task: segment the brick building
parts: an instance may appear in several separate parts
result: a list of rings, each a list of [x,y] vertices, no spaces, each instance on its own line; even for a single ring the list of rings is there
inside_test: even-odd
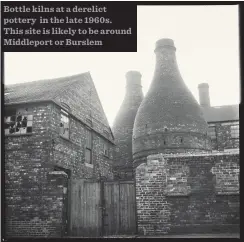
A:
[[[215,150],[222,150],[220,151],[239,148],[239,106],[237,105],[212,106],[210,103],[209,86],[207,83],[202,83],[198,85],[199,93],[199,99],[202,110],[205,118],[208,123],[208,133],[211,138],[212,144],[212,149]]]
[[[126,91],[124,99],[116,116],[112,129],[115,139],[116,144],[116,148],[114,152],[114,167],[117,172],[117,178],[122,179],[131,179],[133,175],[133,168],[132,145],[132,138],[134,122],[137,111],[143,99],[143,96],[141,82],[141,74],[136,71],[130,71],[126,73]]]
[[[136,187],[137,207],[138,233],[143,235],[178,234],[196,234],[227,233],[238,233],[240,230],[240,215],[239,184],[239,151],[231,151],[233,152],[203,153],[195,153],[190,155],[185,153],[177,154],[160,154],[152,155],[147,158],[147,162],[140,165],[136,168]]]
[[[82,178],[87,179],[113,179],[112,163],[114,144],[114,138],[91,77],[89,72],[77,75],[55,79],[10,85],[5,88],[5,96],[4,128],[5,136],[5,184],[6,206],[5,210],[6,232],[8,236],[62,236],[67,229],[67,197],[68,179]]]
[[[239,149],[231,149],[239,146],[231,139],[231,135],[240,137],[237,129],[238,119],[233,107],[210,107],[210,102],[207,96],[206,85],[201,85],[200,101],[202,108],[196,101],[184,83],[177,66],[173,41],[169,39],[163,39],[156,42],[156,65],[153,79],[149,90],[139,108],[135,120],[133,132],[133,158],[135,175],[138,233],[144,235],[177,234],[192,233],[212,233],[239,232],[240,220],[239,209],[240,205],[239,196]],[[211,130],[213,124],[216,131],[217,141],[215,144]],[[217,148],[216,152],[212,152],[212,147]],[[212,145],[210,139],[209,134],[212,139]]]

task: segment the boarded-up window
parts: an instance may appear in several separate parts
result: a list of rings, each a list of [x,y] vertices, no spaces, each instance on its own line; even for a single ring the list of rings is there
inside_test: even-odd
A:
[[[33,112],[32,108],[28,107],[24,107],[26,108],[10,109],[6,110],[6,115],[4,119],[4,125],[5,135],[18,134],[28,134],[32,133],[33,116]]]
[[[61,136],[66,138],[69,139],[69,133],[70,125],[70,121],[68,113],[63,110],[61,110],[61,114],[60,129],[60,134]]]
[[[211,171],[216,177],[215,182],[216,180],[215,186],[215,190],[217,194],[222,195],[239,194],[239,180],[240,168],[239,164],[234,162],[225,160],[224,161],[220,160],[222,161],[217,163],[212,167]]]
[[[85,157],[85,162],[89,164],[90,164],[94,163],[92,161],[92,134],[91,130],[86,130],[86,142]]]
[[[187,196],[190,194],[191,190],[191,188],[188,182],[187,181],[189,176],[190,170],[190,169],[187,164],[179,163],[174,163],[176,164],[168,165],[167,164],[166,175],[166,182],[167,186],[166,187],[165,192],[167,195],[168,196]]]

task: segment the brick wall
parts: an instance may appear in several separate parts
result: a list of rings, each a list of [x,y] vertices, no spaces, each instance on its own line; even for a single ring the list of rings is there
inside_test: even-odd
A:
[[[93,132],[93,150],[92,155],[94,162],[93,167],[85,165],[84,159],[85,141],[85,126],[76,119],[71,117],[70,124],[70,140],[65,140],[59,136],[60,107],[53,103],[40,103],[38,104],[27,104],[33,108],[33,118],[32,133],[27,135],[18,135],[16,134],[5,137],[5,199],[6,236],[11,237],[18,236],[62,236],[65,230],[63,227],[63,214],[66,209],[64,206],[63,189],[67,181],[55,175],[50,175],[55,166],[70,170],[71,177],[78,178],[98,178],[102,176],[109,179],[113,178],[112,166],[111,164],[113,144],[108,142],[108,146],[110,151],[108,157],[103,154],[103,143],[107,140],[104,136]]]
[[[107,118],[105,114],[97,92],[94,84],[91,78],[82,78],[77,82],[73,83],[71,87],[63,90],[62,94],[57,96],[54,101],[60,106],[64,103],[70,107],[70,113],[80,120],[90,126],[90,121],[92,121],[92,126],[94,130],[101,134],[106,138],[113,141],[113,137]]]
[[[138,230],[138,234],[150,235],[163,234],[168,232],[169,228],[170,208],[165,195],[164,194],[164,189],[166,185],[166,177],[165,162],[162,156],[158,156],[155,160],[150,156],[152,158],[149,158],[147,164],[143,163],[137,167],[136,172],[136,198],[137,208]]]
[[[215,139],[212,139],[212,148],[213,150],[217,150],[232,149],[239,148],[239,138],[232,138],[231,133],[231,127],[234,123],[238,123],[235,121],[226,123],[222,122],[214,123],[209,123],[209,126],[215,127],[216,137]]]
[[[49,160],[50,135],[47,131],[48,124],[50,123],[51,105],[47,103],[45,103],[38,105],[26,105],[33,108],[33,117],[32,134],[28,135],[21,135],[5,136],[5,207],[6,229],[6,236],[37,236],[41,234],[45,235],[52,231],[46,231],[48,222],[51,230],[53,223],[49,218],[48,220],[49,214],[45,214],[44,207],[49,204],[49,201],[45,201],[45,198],[42,198],[42,193],[47,192],[46,174],[52,170],[52,166],[48,166]]]
[[[51,162],[56,165],[70,170],[72,178],[97,178],[101,175],[109,179],[113,179],[112,162],[114,145],[109,142],[102,136],[95,132],[91,130],[92,134],[92,157],[93,165],[88,165],[85,163],[86,133],[87,127],[74,117],[70,115],[70,136],[69,140],[65,139],[59,135],[60,112],[61,108],[54,104],[53,103],[52,112],[52,121],[50,127],[52,131],[52,140],[53,140],[51,148]],[[109,148],[108,156],[105,157],[103,147],[104,143],[107,143]]]
[[[63,174],[41,173],[40,168],[36,177],[40,182],[33,182],[20,187],[19,193],[16,190],[9,198],[7,195],[7,202],[8,206],[6,212],[8,216],[6,218],[6,232],[8,236],[21,237],[37,237],[41,236],[50,237],[60,237],[64,235],[65,218],[63,212],[65,204],[64,203],[63,187],[67,187],[67,175]],[[20,194],[19,197],[15,195]]]
[[[169,234],[194,233],[233,232],[239,232],[239,153],[230,153],[224,152],[213,154],[198,154],[192,155],[186,154],[164,155],[153,155],[148,157],[148,161],[137,167],[136,172],[136,191],[138,222],[138,230],[140,234],[146,234],[148,235],[170,233]]]

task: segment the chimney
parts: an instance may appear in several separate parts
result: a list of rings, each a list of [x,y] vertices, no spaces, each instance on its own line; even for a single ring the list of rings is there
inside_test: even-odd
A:
[[[209,87],[208,83],[202,83],[198,85],[199,93],[199,97],[200,105],[203,107],[210,107],[210,100],[209,91]]]
[[[141,96],[141,92],[142,88],[141,83],[141,73],[137,71],[128,71],[125,76],[126,78],[126,95],[130,94],[134,95],[138,95]]]
[[[125,170],[133,172],[132,165],[133,165],[132,160],[132,136],[135,117],[138,109],[143,99],[143,95],[141,83],[141,73],[137,71],[128,71],[125,76],[126,78],[126,90],[123,102],[122,103],[115,118],[114,123],[112,128],[115,139],[116,147],[114,154],[114,166],[119,168],[121,171]]]

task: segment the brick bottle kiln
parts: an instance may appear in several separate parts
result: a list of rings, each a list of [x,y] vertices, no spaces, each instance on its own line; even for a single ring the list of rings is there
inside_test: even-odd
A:
[[[132,139],[133,127],[136,114],[139,107],[143,99],[143,96],[141,82],[141,76],[140,72],[136,71],[130,71],[126,73],[126,91],[124,99],[118,112],[116,116],[112,130],[116,141],[117,147],[114,152],[115,168],[119,177],[122,178],[128,178],[132,176],[133,172],[132,173],[133,168],[132,164]]]
[[[199,105],[184,82],[179,71],[176,59],[174,42],[170,39],[161,39],[156,42],[155,55],[156,53],[156,65],[153,80],[147,93],[138,110],[135,120],[133,132],[133,155],[134,165],[136,166],[145,161],[148,155],[163,153],[173,153],[192,152],[210,150],[210,141],[207,135],[207,125]]]

